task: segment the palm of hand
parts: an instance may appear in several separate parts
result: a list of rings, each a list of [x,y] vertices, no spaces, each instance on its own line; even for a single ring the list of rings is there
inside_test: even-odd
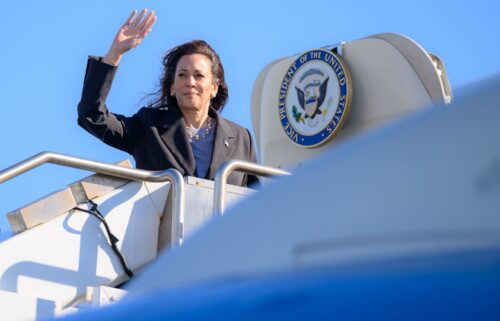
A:
[[[138,46],[151,30],[156,20],[154,15],[154,11],[152,11],[146,16],[145,16],[147,9],[143,9],[136,17],[137,10],[133,11],[123,26],[119,30],[112,44],[111,51],[114,55],[121,55],[127,51]]]
[[[116,36],[115,41],[118,48],[122,49],[123,52],[127,51],[134,48],[140,44],[146,35],[144,31],[136,27],[128,25],[124,25],[119,31]]]

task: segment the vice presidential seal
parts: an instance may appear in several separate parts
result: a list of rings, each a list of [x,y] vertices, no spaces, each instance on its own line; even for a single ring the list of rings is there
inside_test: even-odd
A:
[[[317,49],[306,52],[296,59],[287,71],[280,87],[279,100],[279,116],[283,129],[288,137],[295,143],[301,146],[310,148],[318,146],[326,142],[337,134],[343,125],[349,113],[352,92],[350,74],[342,60],[332,52],[324,49]]]

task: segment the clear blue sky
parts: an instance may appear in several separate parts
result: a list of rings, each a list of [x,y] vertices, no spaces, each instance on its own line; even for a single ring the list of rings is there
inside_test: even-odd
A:
[[[105,145],[78,127],[76,121],[76,107],[80,97],[87,56],[105,54],[117,30],[133,9],[146,7],[156,11],[158,20],[152,32],[143,44],[125,56],[121,64],[107,104],[113,112],[132,115],[140,106],[140,100],[157,85],[161,70],[160,60],[166,49],[193,39],[205,39],[218,51],[224,64],[230,91],[230,101],[222,115],[251,129],[250,100],[253,83],[263,67],[274,60],[314,48],[384,32],[394,32],[409,36],[429,51],[440,56],[445,63],[452,87],[456,93],[467,85],[500,71],[498,2],[493,0],[459,1],[322,1],[215,1],[106,1],[100,0],[72,1],[2,1],[0,67],[0,96],[2,117],[0,117],[1,170],[42,151],[53,151],[100,161],[115,162],[130,157],[126,154]],[[91,173],[48,165],[44,165],[28,174],[0,185],[0,222],[3,238],[11,233],[4,214]]]

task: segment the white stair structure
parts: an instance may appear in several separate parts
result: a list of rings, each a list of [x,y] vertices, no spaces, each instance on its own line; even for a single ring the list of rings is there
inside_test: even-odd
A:
[[[23,232],[0,244],[0,255],[4,258],[0,264],[0,285],[2,290],[54,301],[64,307],[85,294],[87,286],[109,285],[117,286],[127,279],[118,259],[111,249],[106,233],[97,218],[84,212],[74,209],[56,217],[45,223]],[[138,270],[157,256],[158,230],[164,204],[168,194],[169,184],[131,182],[95,200],[106,219],[114,235],[119,239],[118,246],[132,271]],[[77,207],[91,209],[85,203]],[[158,195],[163,195],[163,199],[158,200]]]
[[[0,312],[1,320],[34,320],[87,309],[96,305],[89,288],[105,286],[112,287],[118,286],[128,279],[123,266],[110,244],[111,239],[100,220],[84,210],[91,210],[93,202],[106,221],[112,234],[118,239],[117,246],[129,269],[136,273],[155,258],[160,250],[178,246],[201,226],[214,216],[222,213],[213,211],[214,182],[191,177],[183,178],[177,171],[149,172],[109,164],[105,164],[53,153],[43,153],[0,173],[0,181],[11,178],[46,162],[92,170],[116,176],[95,175],[82,180],[13,212],[8,215],[16,235],[0,244],[0,299],[4,308]],[[235,186],[227,186],[223,191],[228,204],[232,204],[252,193],[251,189]],[[263,175],[278,174],[283,172],[252,165],[250,172]]]

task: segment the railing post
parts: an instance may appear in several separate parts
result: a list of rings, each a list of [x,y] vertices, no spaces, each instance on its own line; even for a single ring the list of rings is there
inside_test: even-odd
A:
[[[213,215],[223,215],[225,208],[225,199],[227,180],[230,174],[235,171],[241,171],[250,174],[267,177],[272,176],[279,176],[292,175],[289,172],[276,168],[239,160],[231,160],[226,162],[217,169],[214,179],[214,192],[213,211]]]

